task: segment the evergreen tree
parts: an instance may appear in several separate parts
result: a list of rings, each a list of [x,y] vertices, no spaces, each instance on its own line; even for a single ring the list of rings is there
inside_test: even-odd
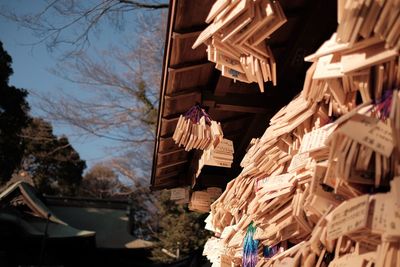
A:
[[[27,94],[27,90],[19,89],[9,85],[9,77],[12,75],[13,71],[11,67],[12,60],[9,54],[4,50],[1,41],[0,44],[0,185],[10,179],[13,172],[20,164],[23,154],[24,149],[22,139],[20,135],[23,128],[26,127],[30,120],[28,114],[29,106],[26,100]]]
[[[33,118],[28,127],[23,130],[23,142],[25,148],[22,163],[22,169],[28,173],[32,178],[36,188],[42,193],[50,194],[75,195],[82,179],[82,174],[86,164],[84,160],[80,159],[79,155],[71,145],[65,136],[58,137],[53,134],[53,130],[51,124],[39,118]]]
[[[86,165],[84,161],[80,159],[79,155],[70,144],[67,138],[63,136],[59,138],[54,135],[51,124],[39,118],[31,118],[29,115],[29,106],[26,100],[28,94],[26,90],[17,88],[9,85],[9,77],[14,73],[11,67],[12,61],[11,57],[4,49],[0,41],[0,186],[10,179],[13,173],[20,171],[25,171],[32,178],[35,185],[40,192],[50,194],[74,194],[82,178],[82,173]]]
[[[202,214],[194,212],[190,212],[187,208],[187,205],[178,205],[173,201],[169,200],[171,194],[167,191],[162,191],[158,199],[158,230],[156,236],[158,240],[157,245],[152,252],[152,259],[156,261],[165,262],[174,262],[176,259],[161,251],[165,249],[174,254],[179,247],[180,259],[189,256],[197,250],[202,248],[210,234],[207,230],[203,229],[205,225],[204,220],[208,214]]]

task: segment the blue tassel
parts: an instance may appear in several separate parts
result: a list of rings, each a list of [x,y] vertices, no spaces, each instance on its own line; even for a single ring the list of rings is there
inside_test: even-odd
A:
[[[257,263],[257,259],[258,247],[259,241],[253,239],[254,234],[256,230],[256,227],[251,223],[248,228],[246,234],[244,241],[243,250],[243,257],[242,266],[245,267],[255,267]]]

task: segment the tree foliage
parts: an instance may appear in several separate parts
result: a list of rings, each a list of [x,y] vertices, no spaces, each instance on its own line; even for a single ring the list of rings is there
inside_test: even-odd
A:
[[[39,118],[31,118],[29,114],[29,106],[26,100],[27,95],[27,91],[23,89],[19,89],[9,85],[9,78],[13,72],[11,65],[12,60],[9,54],[4,50],[0,41],[0,150],[0,185],[11,179],[13,173],[22,172],[28,175],[32,179],[34,184],[40,192],[50,194],[66,194],[70,195],[75,192],[82,178],[82,173],[85,167],[85,163],[71,145],[65,136],[58,137],[53,134],[53,130],[51,124]]]
[[[16,88],[9,85],[9,77],[12,75],[13,71],[11,67],[12,60],[9,54],[4,50],[1,41],[0,43],[0,184],[10,179],[13,172],[19,165],[23,155],[24,147],[20,134],[23,128],[26,127],[30,120],[28,114],[29,106],[26,100],[27,92],[26,90]]]
[[[42,193],[51,194],[73,195],[76,193],[82,179],[82,173],[86,166],[85,161],[81,159],[79,155],[71,145],[65,136],[58,137],[53,134],[53,130],[51,124],[39,118],[33,118],[29,124],[22,132],[23,142],[25,147],[21,166],[21,170],[25,171],[31,176],[38,191]]]
[[[207,215],[188,211],[187,205],[178,205],[174,202],[169,200],[171,194],[167,191],[164,191],[159,195],[157,203],[159,227],[156,236],[158,241],[157,246],[152,252],[153,260],[164,262],[173,262],[175,259],[162,252],[163,248],[173,253],[179,248],[181,257],[186,257],[190,255],[195,251],[203,247],[205,242],[209,236],[209,232],[204,229],[204,220]]]

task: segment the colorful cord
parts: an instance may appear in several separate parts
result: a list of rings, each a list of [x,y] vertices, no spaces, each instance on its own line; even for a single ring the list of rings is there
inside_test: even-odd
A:
[[[212,124],[211,123],[211,118],[203,108],[198,104],[196,104],[187,111],[184,115],[184,116],[186,119],[190,119],[193,123],[198,123],[202,117],[205,117],[205,120],[208,125]]]
[[[245,267],[255,267],[257,263],[257,259],[258,247],[259,241],[253,239],[254,234],[256,230],[256,227],[251,223],[248,228],[246,234],[244,241],[243,250],[243,257],[242,266]]]

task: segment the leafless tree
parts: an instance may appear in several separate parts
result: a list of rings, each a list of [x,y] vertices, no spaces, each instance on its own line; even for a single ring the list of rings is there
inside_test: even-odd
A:
[[[133,194],[137,192],[127,185],[121,181],[118,174],[111,165],[107,162],[99,162],[91,167],[85,175],[81,183],[79,195],[88,197],[112,199],[126,198]]]
[[[123,29],[125,26],[125,13],[137,10],[146,10],[151,11],[169,8],[167,1],[149,0],[87,0],[83,1],[75,0],[45,0],[37,3],[44,7],[38,12],[29,12],[21,14],[20,12],[12,10],[5,5],[0,7],[0,15],[16,22],[21,26],[30,29],[38,38],[36,44],[43,43],[51,50],[62,44],[72,45],[76,49],[81,50],[90,45],[91,37],[92,33],[100,32],[103,25],[108,22],[117,29]]]
[[[156,23],[149,23],[157,18],[151,16],[142,16],[140,22],[140,32],[136,32],[136,43],[126,42],[124,47],[113,47],[105,51],[101,51],[92,55],[82,52],[57,66],[52,72],[80,87],[81,97],[73,96],[66,91],[62,96],[50,95],[41,95],[40,107],[47,115],[50,120],[57,123],[67,123],[75,127],[82,133],[117,141],[113,151],[115,156],[114,165],[118,164],[118,170],[128,175],[134,166],[144,171],[143,176],[148,176],[150,168],[151,154],[150,152],[154,141],[154,133],[157,117],[158,99],[162,64],[163,44],[165,31],[162,19]]]

